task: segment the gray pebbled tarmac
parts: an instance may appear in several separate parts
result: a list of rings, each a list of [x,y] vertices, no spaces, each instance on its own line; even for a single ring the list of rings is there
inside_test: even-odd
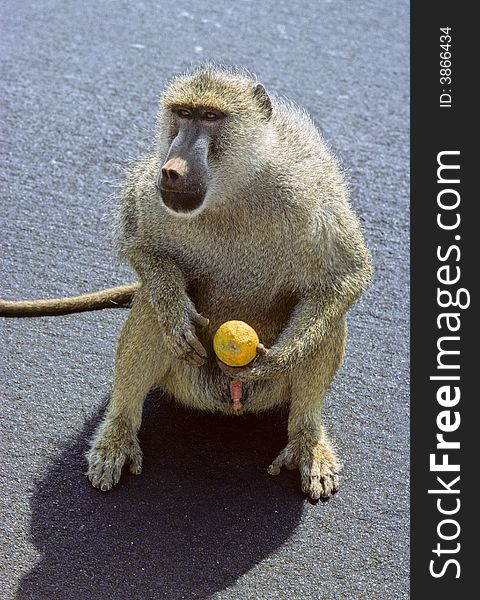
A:
[[[376,268],[375,283],[350,313],[347,359],[328,396],[325,418],[345,463],[342,489],[329,503],[312,505],[300,495],[297,472],[269,478],[264,470],[284,442],[285,424],[282,415],[235,420],[188,413],[154,394],[147,401],[141,439],[146,456],[144,473],[138,478],[125,474],[117,490],[105,495],[90,488],[83,474],[86,444],[109,394],[116,340],[126,313],[117,311],[1,323],[2,453],[0,496],[3,530],[0,582],[5,600],[97,600],[258,599],[387,600],[409,598],[408,302],[409,241],[408,237],[409,33],[408,3],[286,0],[230,3],[143,1],[2,0],[1,11],[1,296],[20,299],[82,293],[131,280],[131,272],[116,261],[112,248],[110,217],[113,193],[128,159],[145,152],[154,121],[158,94],[170,76],[204,57],[244,65],[257,73],[266,86],[293,99],[308,110],[349,171],[353,206],[360,213]]]

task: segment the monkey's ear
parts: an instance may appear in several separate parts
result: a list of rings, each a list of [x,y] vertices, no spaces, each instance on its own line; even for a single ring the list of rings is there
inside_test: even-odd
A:
[[[272,105],[271,100],[265,88],[261,83],[254,84],[253,94],[259,106],[262,113],[267,121],[269,120],[272,114]]]

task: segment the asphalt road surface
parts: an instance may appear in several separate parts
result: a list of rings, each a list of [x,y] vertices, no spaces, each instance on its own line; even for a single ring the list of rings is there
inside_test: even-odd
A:
[[[238,419],[187,412],[153,392],[147,401],[140,439],[145,453],[144,473],[138,478],[125,474],[117,489],[105,495],[91,488],[85,476],[84,451],[110,392],[115,345],[126,310],[30,320],[4,320],[1,324],[2,437],[1,486],[2,555],[0,562],[2,599],[56,600],[257,599],[394,600],[409,597],[408,254],[409,15],[407,2],[302,0],[220,2],[184,1],[2,0],[1,5],[1,297],[16,299],[70,295],[128,282],[134,275],[115,258],[111,230],[112,197],[128,160],[148,150],[159,92],[170,77],[204,58],[247,66],[272,90],[288,96],[307,109],[348,170],[353,204],[361,218],[376,267],[375,283],[350,313],[347,358],[328,396],[325,419],[345,464],[341,491],[328,503],[311,504],[301,496],[297,471],[270,478],[265,469],[286,441],[283,415]]]

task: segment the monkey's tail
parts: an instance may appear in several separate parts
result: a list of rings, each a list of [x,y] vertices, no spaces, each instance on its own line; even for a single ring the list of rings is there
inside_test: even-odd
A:
[[[69,314],[78,312],[98,310],[109,308],[125,308],[129,307],[134,297],[135,293],[140,288],[140,282],[130,284],[108,289],[93,293],[72,297],[53,299],[26,301],[12,301],[0,300],[0,317],[32,317],[53,316]]]

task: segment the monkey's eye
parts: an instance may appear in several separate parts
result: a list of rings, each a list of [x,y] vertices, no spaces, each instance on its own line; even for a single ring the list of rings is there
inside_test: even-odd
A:
[[[187,119],[192,117],[192,112],[186,109],[181,108],[177,108],[175,111],[177,115],[181,118],[185,118]]]
[[[219,118],[219,115],[216,113],[210,111],[206,111],[203,115],[204,119],[209,121],[213,121]]]

